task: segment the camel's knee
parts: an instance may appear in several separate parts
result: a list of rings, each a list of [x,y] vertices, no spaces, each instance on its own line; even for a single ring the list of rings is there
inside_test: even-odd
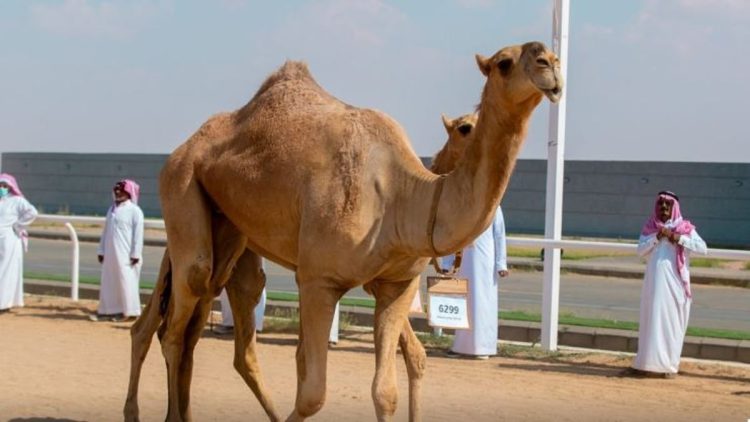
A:
[[[383,385],[382,384],[373,388],[373,392],[372,397],[379,414],[392,415],[396,412],[398,398],[397,385]]]
[[[206,257],[199,257],[192,263],[187,270],[187,283],[191,291],[197,296],[203,296],[207,294],[209,281],[212,274],[212,261]]]
[[[318,412],[323,406],[325,402],[325,385],[318,388],[311,388],[303,389],[302,393],[298,397],[296,405],[296,411],[298,415],[307,418]]]

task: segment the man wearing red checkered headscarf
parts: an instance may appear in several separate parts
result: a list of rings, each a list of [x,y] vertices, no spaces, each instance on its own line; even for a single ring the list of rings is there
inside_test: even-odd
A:
[[[657,196],[652,214],[643,226],[638,247],[638,254],[648,259],[641,296],[638,351],[630,372],[639,375],[653,374],[671,378],[677,374],[685,334],[687,329],[692,297],[689,268],[689,253],[694,252],[703,254],[707,252],[706,244],[696,231],[693,224],[682,217],[679,200],[675,193],[668,191],[661,191]]]

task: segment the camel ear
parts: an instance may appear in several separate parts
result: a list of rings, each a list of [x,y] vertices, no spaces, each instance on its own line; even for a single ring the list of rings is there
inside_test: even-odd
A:
[[[445,115],[446,114],[441,114],[441,118],[445,128],[448,133],[451,131],[454,125],[454,120],[452,120]]]
[[[477,64],[480,70],[485,77],[489,76],[491,66],[490,61],[490,59],[479,54],[476,54],[475,56]]]

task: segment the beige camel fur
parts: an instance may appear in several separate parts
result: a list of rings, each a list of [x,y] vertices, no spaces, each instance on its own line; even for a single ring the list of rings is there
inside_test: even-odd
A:
[[[304,64],[289,62],[268,78],[252,100],[240,110],[213,118],[167,159],[159,183],[168,238],[172,281],[165,321],[159,335],[168,369],[169,389],[168,420],[190,420],[189,397],[193,349],[205,321],[210,301],[205,300],[220,283],[214,253],[214,215],[223,215],[245,244],[226,254],[229,269],[245,254],[246,247],[295,271],[300,293],[301,330],[297,356],[298,388],[295,409],[287,420],[301,420],[320,410],[325,398],[327,337],[335,304],[346,290],[369,282],[377,301],[375,315],[376,373],[372,389],[378,420],[389,420],[396,408],[395,348],[427,257],[460,249],[486,228],[503,193],[526,132],[528,119],[545,94],[555,102],[562,93],[558,59],[539,42],[505,48],[489,58],[476,56],[481,72],[487,77],[474,141],[453,172],[441,179],[425,170],[411,149],[403,129],[383,113],[351,107],[330,96],[315,82]],[[445,185],[441,200],[435,209],[430,205],[441,184]],[[430,237],[427,227],[433,211],[435,224]],[[452,203],[462,203],[460,217]]]

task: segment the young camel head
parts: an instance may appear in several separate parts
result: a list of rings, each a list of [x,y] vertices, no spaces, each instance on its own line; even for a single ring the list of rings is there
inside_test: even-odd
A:
[[[441,116],[445,129],[448,135],[448,139],[442,150],[435,155],[431,169],[432,172],[438,174],[445,174],[453,170],[459,158],[462,156],[470,141],[473,130],[476,125],[478,116],[475,112],[452,119],[444,115]]]
[[[535,106],[545,96],[553,103],[557,103],[562,95],[563,82],[558,57],[541,42],[529,42],[522,45],[511,46],[502,49],[489,58],[476,54],[476,60],[481,72],[487,77],[486,92],[501,93],[503,103],[507,105],[523,104],[531,101]]]

